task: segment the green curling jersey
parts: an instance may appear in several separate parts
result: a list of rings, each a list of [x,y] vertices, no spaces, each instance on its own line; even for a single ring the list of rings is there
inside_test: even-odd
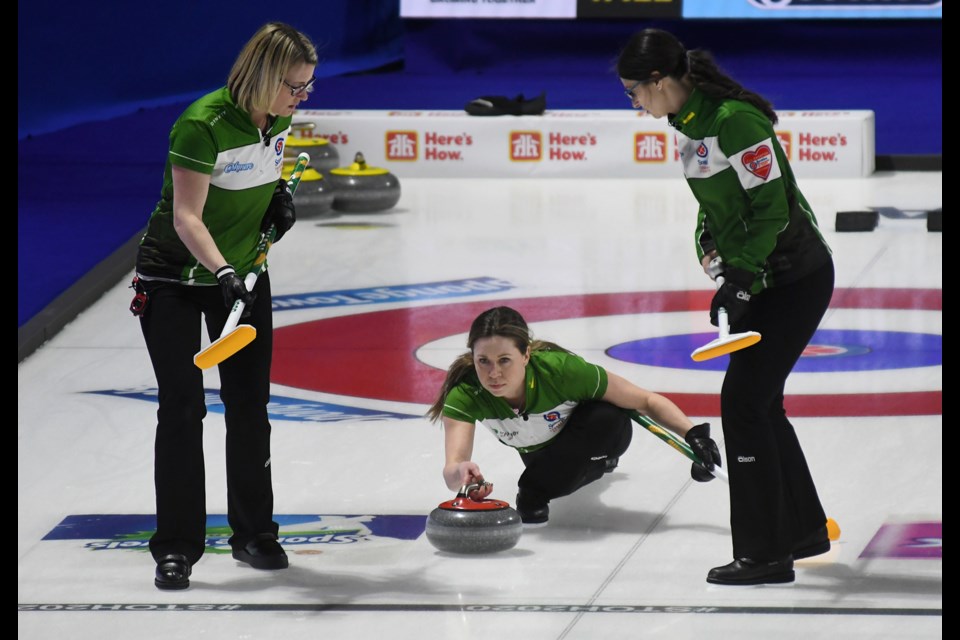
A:
[[[695,88],[683,108],[668,121],[676,130],[677,146],[686,180],[700,206],[695,240],[699,258],[714,248],[726,265],[753,273],[752,293],[757,293],[767,288],[797,280],[829,262],[831,251],[820,232],[814,213],[799,189],[788,161],[768,118],[754,106],[739,100],[710,98]]]
[[[560,433],[574,408],[582,401],[602,398],[607,389],[608,379],[606,371],[601,367],[587,362],[577,355],[561,351],[533,351],[525,370],[525,410],[518,413],[502,398],[493,395],[480,384],[475,371],[470,373],[464,381],[454,387],[446,396],[442,415],[455,420],[472,423],[480,422],[503,443],[524,452],[539,449]]]
[[[192,256],[175,231],[173,224],[173,186],[171,169],[174,165],[212,176],[202,215],[203,220],[223,256],[241,276],[252,270],[259,240],[261,222],[283,169],[283,151],[292,117],[276,118],[267,137],[252,123],[249,113],[237,106],[227,88],[223,87],[198,99],[183,112],[171,129],[161,197],[149,220],[146,232],[140,243],[137,261],[137,274],[145,280],[163,280],[191,284],[216,284],[216,277]]]

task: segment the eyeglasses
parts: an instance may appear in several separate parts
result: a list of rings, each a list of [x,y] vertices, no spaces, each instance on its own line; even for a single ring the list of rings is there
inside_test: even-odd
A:
[[[307,83],[297,86],[292,85],[285,80],[281,80],[282,84],[286,86],[290,91],[291,96],[296,97],[305,97],[314,91],[314,84],[316,80],[316,77],[312,77]]]
[[[643,84],[650,82],[650,80],[642,80],[638,81],[628,88],[624,88],[624,93],[629,100],[633,101],[635,98],[634,92],[636,88]]]

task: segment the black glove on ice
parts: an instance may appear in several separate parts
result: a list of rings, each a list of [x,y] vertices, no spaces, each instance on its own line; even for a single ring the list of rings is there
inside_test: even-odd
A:
[[[710,438],[710,423],[703,423],[694,426],[685,434],[684,439],[693,451],[706,467],[693,463],[691,467],[691,477],[698,482],[709,482],[714,476],[711,472],[715,466],[721,466],[721,460],[718,447],[714,440]]]

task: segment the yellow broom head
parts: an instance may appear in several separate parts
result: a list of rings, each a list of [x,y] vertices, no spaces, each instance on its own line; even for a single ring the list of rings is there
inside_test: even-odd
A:
[[[761,335],[756,332],[746,332],[731,335],[726,337],[715,340],[697,349],[691,354],[691,358],[695,361],[699,362],[722,356],[748,347],[760,341]]]
[[[193,357],[196,366],[202,369],[207,369],[222,362],[253,341],[256,336],[256,329],[250,325],[240,325],[226,335],[219,338]]]

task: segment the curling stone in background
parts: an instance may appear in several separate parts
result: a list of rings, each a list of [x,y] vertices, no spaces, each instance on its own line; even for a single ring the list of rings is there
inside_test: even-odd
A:
[[[333,210],[350,213],[366,213],[386,210],[391,208],[399,201],[401,192],[399,180],[386,169],[368,166],[362,153],[358,152],[353,163],[349,166],[330,170],[327,174],[334,191]]]
[[[284,150],[284,157],[295,158],[302,152],[310,154],[310,166],[322,174],[331,169],[336,168],[340,165],[340,157],[335,145],[331,144],[326,138],[303,135],[315,128],[315,123],[296,123],[291,126],[291,134],[288,136]]]
[[[333,215],[332,205],[334,198],[333,189],[323,175],[313,167],[311,158],[311,164],[305,169],[298,187],[293,196],[293,200],[298,218],[307,219]],[[295,164],[296,158],[285,158],[281,177],[288,180]]]
[[[486,498],[477,501],[469,497],[469,493],[482,485],[472,484],[462,487],[454,499],[442,503],[428,515],[425,532],[430,543],[439,550],[459,554],[480,554],[502,551],[512,548],[517,544],[522,532],[522,523],[518,512],[504,501]]]

